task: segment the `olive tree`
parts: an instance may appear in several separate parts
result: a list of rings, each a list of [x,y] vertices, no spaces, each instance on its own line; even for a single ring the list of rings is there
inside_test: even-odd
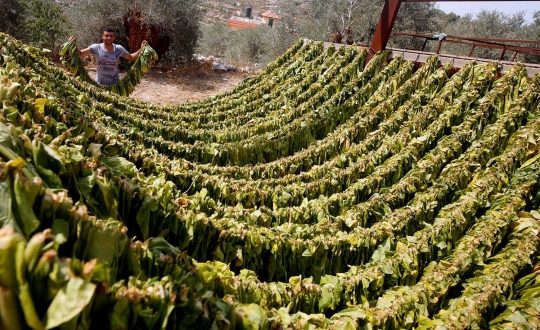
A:
[[[67,34],[67,21],[64,15],[63,8],[58,4],[52,0],[27,0],[22,2],[24,7],[24,14],[20,18],[20,27],[23,40],[37,47],[46,47],[54,49],[64,40],[62,40]]]
[[[333,1],[319,0],[309,0],[305,2],[309,8],[298,22],[297,30],[300,35],[309,39],[369,45],[372,39],[383,8],[383,2],[374,0],[337,0]],[[430,32],[439,29],[439,19],[441,12],[434,3],[404,3],[401,7],[393,31],[406,31],[419,33]],[[390,41],[391,45],[399,47],[417,48],[422,46],[423,40],[416,40],[409,38],[392,37]]]
[[[53,0],[4,0],[0,2],[0,31],[6,32],[19,39],[34,46],[41,47],[45,47],[53,49],[58,46],[62,39],[66,35],[67,23],[62,6],[58,4]]]
[[[172,59],[190,59],[197,44],[200,33],[201,12],[198,5],[200,0],[137,0],[133,1],[123,0],[87,0],[77,2],[75,6],[69,9],[68,15],[73,27],[72,34],[76,35],[81,44],[85,46],[99,41],[103,29],[109,27],[114,29],[117,34],[117,42],[129,48],[124,21],[133,18],[129,13],[143,13],[138,16],[147,26],[156,27],[154,30],[161,34],[160,37],[170,38],[170,46],[165,56]]]
[[[23,3],[19,0],[2,0],[0,3],[0,31],[13,35],[15,37],[19,38],[21,35],[18,24],[20,19],[23,15],[24,10]]]
[[[526,22],[524,12],[520,12],[510,15],[494,10],[483,10],[475,16],[469,14],[462,17],[452,23],[447,25],[444,31],[447,34],[469,37],[503,39],[518,39],[539,40],[540,36],[540,10],[533,15],[534,19],[532,23]],[[472,56],[493,59],[497,59],[501,56],[502,50],[479,47],[475,47]],[[472,47],[448,43],[443,43],[442,52],[459,55],[468,55]],[[530,62],[538,62],[540,58],[532,56],[519,56],[518,60]],[[506,52],[504,57],[505,61],[511,59],[515,53],[511,52]],[[532,44],[528,45],[524,44],[523,46],[532,47],[538,47],[538,45]]]
[[[438,9],[435,3],[431,2],[408,2],[402,4],[397,17],[393,31],[395,31],[428,34],[432,33],[435,34],[441,30],[441,17],[444,13]],[[420,50],[423,46],[425,39],[416,37],[400,36],[392,36],[389,41],[389,46],[399,48]]]

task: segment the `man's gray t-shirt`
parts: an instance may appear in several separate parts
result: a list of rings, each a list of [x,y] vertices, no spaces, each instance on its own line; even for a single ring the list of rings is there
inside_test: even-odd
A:
[[[119,45],[113,44],[113,52],[107,51],[103,43],[98,44],[92,44],[89,48],[91,53],[96,57],[97,65],[97,71],[96,80],[99,84],[106,85],[113,85],[119,81],[119,71],[118,66],[119,58],[125,56],[129,54],[123,47]]]

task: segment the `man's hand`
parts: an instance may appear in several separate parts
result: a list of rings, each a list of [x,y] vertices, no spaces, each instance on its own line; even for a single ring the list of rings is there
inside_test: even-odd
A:
[[[77,49],[77,51],[78,53],[81,58],[87,56],[91,55],[91,52],[89,48],[88,48],[81,50]],[[70,36],[68,40],[76,43],[76,38],[74,36]]]
[[[124,60],[125,59],[132,62],[136,60],[141,52],[143,47],[147,44],[147,41],[145,40],[141,43],[141,47],[135,52],[131,54],[124,56]]]

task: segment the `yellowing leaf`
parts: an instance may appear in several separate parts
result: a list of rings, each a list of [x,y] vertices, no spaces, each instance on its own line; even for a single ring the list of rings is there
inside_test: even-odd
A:
[[[35,101],[35,108],[38,112],[43,113],[45,112],[45,107],[48,101],[47,99],[43,98],[37,98]]]

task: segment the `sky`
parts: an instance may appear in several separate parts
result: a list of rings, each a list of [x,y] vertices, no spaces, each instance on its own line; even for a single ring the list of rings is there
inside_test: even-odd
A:
[[[483,2],[439,2],[437,3],[440,9],[446,12],[453,12],[459,15],[463,15],[468,13],[475,14],[479,12],[483,9],[490,10],[495,10],[509,14],[513,14],[520,11],[526,11],[525,17],[528,22],[532,22],[532,12],[540,10],[540,1],[485,1]]]

